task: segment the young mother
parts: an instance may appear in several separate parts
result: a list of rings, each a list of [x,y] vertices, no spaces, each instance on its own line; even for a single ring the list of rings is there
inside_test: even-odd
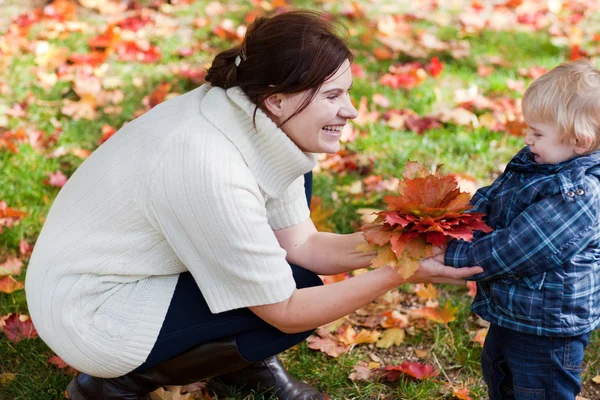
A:
[[[256,20],[249,28],[242,45],[217,54],[202,87],[164,103],[126,125],[82,164],[57,196],[37,242],[27,271],[26,288],[29,311],[41,338],[70,365],[82,372],[67,387],[71,400],[149,399],[149,393],[164,385],[180,385],[215,377],[215,387],[231,384],[272,387],[280,400],[325,399],[319,391],[289,376],[275,356],[305,339],[313,329],[348,314],[404,282],[392,268],[382,268],[324,287],[316,274],[336,274],[368,266],[373,255],[357,252],[354,247],[364,240],[361,233],[345,235],[318,232],[309,218],[304,175],[316,165],[316,153],[336,153],[342,127],[357,115],[348,93],[352,83],[350,67],[352,55],[329,18],[313,12],[295,11]],[[454,269],[426,259],[412,282],[458,282],[482,269]]]

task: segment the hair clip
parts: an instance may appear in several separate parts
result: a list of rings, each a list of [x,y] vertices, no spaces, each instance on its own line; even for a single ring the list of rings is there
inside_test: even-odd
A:
[[[236,67],[240,67],[238,66],[242,63],[241,62],[246,60],[246,57],[242,50],[236,57],[234,62]]]

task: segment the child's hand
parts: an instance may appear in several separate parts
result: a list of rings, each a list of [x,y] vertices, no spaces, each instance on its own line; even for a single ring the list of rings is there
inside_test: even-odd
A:
[[[445,252],[443,252],[433,256],[432,258],[436,261],[442,264],[445,264]]]
[[[433,259],[443,264],[444,264],[445,258],[445,254],[447,247],[447,245],[443,245],[442,247],[438,247],[434,245],[432,245],[432,251]]]

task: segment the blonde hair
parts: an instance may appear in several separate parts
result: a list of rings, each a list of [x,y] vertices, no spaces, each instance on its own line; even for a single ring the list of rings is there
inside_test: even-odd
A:
[[[535,80],[527,89],[522,100],[522,107],[524,119],[528,123],[548,123],[555,124],[559,135],[564,142],[574,143],[591,143],[588,153],[600,149],[600,71],[588,60],[581,59],[561,64]]]

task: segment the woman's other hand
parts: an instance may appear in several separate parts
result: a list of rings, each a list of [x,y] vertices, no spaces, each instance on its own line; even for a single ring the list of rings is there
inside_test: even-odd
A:
[[[408,282],[419,283],[448,283],[452,284],[463,285],[466,283],[465,278],[466,278],[484,271],[481,267],[474,267],[454,268],[443,264],[444,255],[443,253],[431,258],[424,258],[420,260],[420,269],[412,276],[408,280]]]

